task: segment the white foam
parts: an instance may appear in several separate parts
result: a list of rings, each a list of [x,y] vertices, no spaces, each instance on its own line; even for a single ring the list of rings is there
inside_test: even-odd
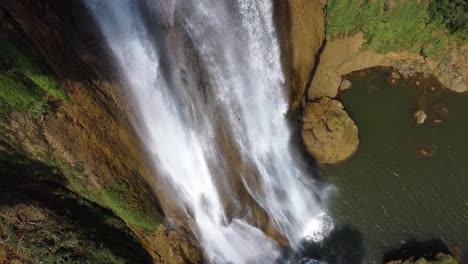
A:
[[[253,164],[257,172],[260,185],[259,189],[248,186],[248,180],[244,181],[253,198],[263,207],[279,231],[285,235],[293,247],[297,247],[302,239],[309,238],[315,241],[322,239],[333,226],[332,221],[324,212],[323,201],[324,193],[296,159],[299,155],[296,150],[291,148],[289,141],[292,136],[285,115],[288,107],[280,61],[280,53],[272,16],[272,5],[270,0],[236,0],[234,10],[222,0],[193,0],[183,3],[190,4],[189,14],[183,12],[186,32],[191,38],[208,72],[207,80],[211,85],[217,101],[223,106],[223,113],[244,159]],[[172,73],[173,80],[168,82],[159,64],[160,54],[154,46],[139,11],[138,1],[122,0],[110,1],[86,0],[88,7],[92,10],[109,46],[118,62],[122,77],[129,91],[129,98],[136,105],[137,119],[134,123],[135,128],[145,144],[154,166],[177,192],[172,194],[183,208],[188,208],[198,229],[198,235],[209,260],[214,263],[272,263],[279,255],[278,245],[258,229],[239,219],[229,222],[215,182],[228,180],[213,173],[212,167],[222,168],[213,125],[207,113],[214,110],[205,104],[201,95],[196,94],[197,88],[182,85],[184,77],[177,72]],[[171,21],[178,2],[174,0],[169,6]],[[240,175],[246,179],[252,175]]]

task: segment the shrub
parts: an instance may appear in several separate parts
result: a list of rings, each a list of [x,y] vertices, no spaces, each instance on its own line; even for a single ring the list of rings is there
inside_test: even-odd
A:
[[[430,5],[429,9],[432,19],[436,21],[441,21],[451,33],[460,36],[465,39],[468,39],[468,2],[465,0],[433,0]]]

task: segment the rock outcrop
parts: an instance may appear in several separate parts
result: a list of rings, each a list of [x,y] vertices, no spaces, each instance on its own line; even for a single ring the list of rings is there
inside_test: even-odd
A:
[[[325,0],[293,0],[289,1],[275,0],[276,23],[278,28],[282,47],[283,59],[283,63],[287,79],[287,84],[290,89],[290,109],[293,111],[299,107],[304,95],[308,83],[316,62],[316,58],[323,43],[325,36]]]
[[[386,264],[458,264],[458,261],[450,255],[442,253],[438,253],[433,259],[419,258],[412,258],[387,262]]]
[[[307,149],[320,163],[336,163],[345,160],[355,152],[359,143],[357,127],[345,111],[343,106],[338,100],[325,97],[317,101],[308,102],[305,107],[303,119],[302,136]]]
[[[442,85],[456,92],[463,92],[468,91],[468,72],[465,70],[468,66],[468,61],[462,56],[468,52],[468,43],[462,46],[458,49],[453,49],[449,61],[445,62],[436,61],[416,53],[406,52],[391,52],[384,54],[380,54],[370,50],[362,49],[366,42],[363,32],[359,32],[354,35],[327,40],[327,43],[320,58],[320,63],[314,76],[309,89],[308,98],[311,100],[325,96],[334,98],[338,94],[342,76],[355,71],[378,66],[387,66],[396,68],[403,73],[412,72],[421,72],[434,75]]]
[[[416,123],[419,125],[424,124],[427,118],[427,114],[422,110],[417,110],[414,114],[414,118]]]

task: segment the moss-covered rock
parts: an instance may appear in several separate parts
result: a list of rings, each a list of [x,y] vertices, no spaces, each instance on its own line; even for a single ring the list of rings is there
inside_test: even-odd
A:
[[[59,171],[44,164],[14,153],[0,144],[0,176],[2,183],[0,190],[0,263],[70,263],[151,263],[151,257],[143,248],[135,236],[122,220],[110,211],[91,202],[62,187],[67,180]]]
[[[46,2],[32,0],[18,1],[0,1],[0,38],[16,45],[2,45],[0,83],[0,97],[0,112],[5,118],[0,119],[0,142],[23,156],[46,165],[63,175],[64,180],[57,183],[80,197],[116,214],[134,234],[143,247],[155,257],[157,253],[152,250],[152,238],[162,218],[162,212],[149,179],[153,176],[146,163],[143,153],[125,114],[127,109],[124,99],[118,92],[120,88],[107,59],[105,44],[81,0],[72,0],[64,4],[56,1]]]
[[[60,86],[59,82],[53,74],[30,54],[26,54],[22,52],[11,43],[4,39],[0,38],[0,117],[7,118],[12,111],[25,111],[29,113],[31,117],[39,117],[45,114],[50,100],[64,100],[66,97]]]

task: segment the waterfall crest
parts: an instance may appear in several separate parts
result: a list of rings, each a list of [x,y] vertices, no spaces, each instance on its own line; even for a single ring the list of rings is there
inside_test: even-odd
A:
[[[236,192],[227,187],[232,177],[239,177],[247,193],[266,213],[276,228],[294,249],[304,239],[320,240],[333,226],[325,212],[323,201],[326,197],[326,188],[320,187],[308,174],[297,157],[301,155],[290,144],[291,133],[286,117],[288,105],[281,65],[279,46],[273,22],[271,0],[204,0],[168,1],[150,0],[136,1],[126,0],[110,1],[86,0],[119,66],[120,73],[136,112],[135,128],[144,143],[154,167],[166,181],[180,207],[185,209],[196,224],[196,232],[210,263],[274,263],[279,255],[279,245],[247,220],[228,211],[225,200],[234,200],[241,209],[244,205]],[[228,138],[239,157],[240,162],[251,169],[241,171],[231,167],[222,152],[223,136]],[[190,51],[178,42],[182,39],[190,44]]]

